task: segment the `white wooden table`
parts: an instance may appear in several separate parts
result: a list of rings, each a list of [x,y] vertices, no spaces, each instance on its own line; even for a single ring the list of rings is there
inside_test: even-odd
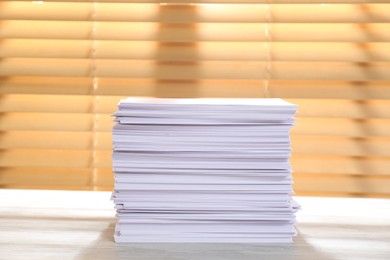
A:
[[[228,244],[139,244],[117,245],[112,241],[115,219],[109,192],[49,191],[27,190],[0,190],[0,259],[123,259],[162,260],[197,259],[201,260],[288,259],[308,259],[312,260],[329,259],[390,259],[390,200],[378,199],[330,198],[302,197],[295,198],[304,208],[298,215],[297,229],[301,232],[292,245]]]

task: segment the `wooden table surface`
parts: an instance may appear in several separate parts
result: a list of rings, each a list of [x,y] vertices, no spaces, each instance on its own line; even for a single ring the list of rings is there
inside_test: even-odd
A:
[[[52,191],[30,190],[0,190],[0,259],[124,259],[161,260],[170,259],[174,260],[185,259],[218,260],[265,259],[308,259],[312,260],[329,259],[390,259],[390,200],[386,199],[327,198],[307,197],[297,197],[296,199],[304,208],[299,214],[297,227],[299,234],[294,244],[282,245],[262,244],[164,244],[150,243],[118,245],[113,242],[113,236],[115,220],[114,211],[109,192]]]

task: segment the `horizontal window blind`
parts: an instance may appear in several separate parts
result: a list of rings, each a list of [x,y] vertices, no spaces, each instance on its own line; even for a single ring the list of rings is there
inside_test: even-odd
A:
[[[181,97],[279,97],[299,105],[297,124],[292,131],[293,156],[291,160],[295,176],[295,189],[298,194],[333,195],[390,196],[390,42],[390,1],[338,0],[327,1],[307,0],[235,0],[165,1],[139,0],[63,1],[0,1],[0,187],[11,188],[77,189],[86,190],[111,190],[113,183],[111,164],[111,129],[113,125],[111,115],[120,99],[129,96]]]

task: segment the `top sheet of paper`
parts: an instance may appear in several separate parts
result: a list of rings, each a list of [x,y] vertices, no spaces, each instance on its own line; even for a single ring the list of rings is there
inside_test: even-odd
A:
[[[182,98],[178,99],[174,98],[158,98],[136,97],[130,97],[120,101],[120,105],[133,104],[147,104],[170,105],[223,105],[258,106],[262,106],[266,107],[271,106],[281,106],[291,108],[296,108],[297,105],[287,102],[282,99],[276,98]]]

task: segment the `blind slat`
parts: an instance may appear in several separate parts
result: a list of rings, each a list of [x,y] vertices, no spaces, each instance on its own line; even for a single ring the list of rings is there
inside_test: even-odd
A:
[[[4,132],[0,132],[1,137],[0,142],[0,149],[55,149],[62,150],[60,149],[79,150],[90,150],[97,148],[93,141],[93,134],[89,132],[61,132],[39,131],[8,131]],[[105,143],[104,149],[111,149],[111,136],[107,133],[103,137],[99,137],[99,144]]]
[[[96,77],[121,77],[144,78],[189,80],[206,79],[264,79],[264,75],[265,71],[263,62],[247,62],[241,61],[234,62],[208,61],[195,63],[171,62],[137,61],[127,60],[96,60]],[[353,81],[380,80],[390,80],[390,64],[385,62],[365,63],[331,62],[272,62],[272,70],[271,79],[288,80],[348,80]],[[46,75],[55,76],[81,77],[92,76],[92,61],[87,59],[79,60],[53,59],[42,59],[10,58],[3,60],[0,64],[0,76],[42,76]]]
[[[390,160],[387,158],[362,158],[356,157],[324,156],[301,156],[295,155],[291,160],[292,167],[296,173],[303,173],[320,174],[324,173],[331,174],[362,175],[388,175],[388,170],[390,166]]]
[[[45,76],[41,77],[22,77],[19,76],[15,77],[0,77],[0,93],[3,94],[21,93],[30,94],[50,94],[73,95],[90,95],[93,84],[92,78],[85,78],[77,77],[79,78],[63,77],[49,77]]]
[[[110,132],[113,126],[112,118],[108,115],[76,114],[60,113],[62,114],[50,113],[6,113],[0,114],[0,131],[91,131],[95,128],[97,132]],[[325,118],[299,118],[296,126],[292,129],[292,133],[302,135],[323,135],[338,136],[361,137],[390,137],[390,119],[363,119]],[[96,125],[93,125],[94,121]]]
[[[263,97],[264,93],[263,88],[265,82],[258,80],[199,80],[195,81],[175,80],[159,80],[136,78],[98,78],[99,85],[95,92],[98,95],[115,96],[146,96],[169,97]],[[298,80],[295,81],[271,80],[270,85],[271,96],[283,98],[345,99],[349,100],[390,99],[390,81],[336,81],[326,80],[322,81]],[[17,76],[13,77],[0,77],[0,94],[11,94],[15,93],[24,94],[89,95],[92,91],[92,78],[50,77],[24,77]]]
[[[215,42],[187,43],[173,43],[114,41],[96,41],[95,46],[96,52],[94,57],[98,59],[143,60],[172,61],[263,61],[268,59],[266,52],[264,51],[267,47],[267,43],[255,42],[240,43],[238,42]],[[367,43],[363,44],[355,43],[307,43],[303,42],[293,43],[283,43],[279,42],[270,44],[271,53],[273,61],[337,61],[360,62],[390,61],[390,43]],[[0,58],[7,58],[17,57],[24,58],[50,58],[83,59],[91,57],[92,47],[91,41],[83,40],[41,40],[7,39],[0,42]]]
[[[30,167],[22,168],[8,168],[0,167],[0,186],[3,187],[10,188],[27,183],[32,186],[54,186],[58,185],[65,186],[91,186],[93,185],[91,177],[92,171],[91,169],[84,169],[62,168],[34,168]]]
[[[128,96],[94,96],[96,97],[73,95],[66,96],[60,95],[47,95],[41,96],[35,95],[9,94],[7,95],[0,95],[1,102],[0,105],[0,113],[11,112],[32,112],[65,113],[95,113],[112,115],[116,110],[118,101]],[[299,109],[298,115],[300,118],[307,117],[321,117],[344,118],[362,119],[369,118],[390,118],[390,101],[386,100],[376,100],[362,101],[325,99],[320,102],[315,99],[288,99],[287,101],[298,105]]]
[[[347,156],[364,156],[368,157],[377,156],[383,156],[390,157],[390,151],[388,151],[388,147],[390,147],[390,138],[377,138],[367,139],[321,136],[302,136],[292,135],[292,142],[293,156],[298,155],[324,155]]]
[[[327,174],[329,175],[324,174],[318,175],[308,173],[302,174],[299,173],[294,175],[294,189],[299,191],[297,195],[301,192],[329,193],[338,192],[342,191],[346,193],[351,193],[356,195],[365,194],[379,194],[383,195],[386,194],[390,194],[390,190],[388,188],[390,184],[390,178],[382,176],[374,176],[366,175],[368,176],[338,175],[338,176]]]
[[[98,133],[95,135],[89,132],[67,132],[27,131],[9,131],[0,133],[2,137],[0,140],[0,149],[50,149],[87,150],[110,151],[112,147],[111,133]],[[335,137],[329,136],[312,136],[292,135],[292,141],[293,155],[328,155],[351,156],[365,156],[369,157],[382,156],[390,156],[390,151],[388,148],[390,144],[390,138],[367,138],[363,139],[359,138]]]
[[[312,118],[299,118],[297,121],[297,125],[290,131],[294,134],[305,135],[323,135],[338,136],[361,137],[386,137],[390,136],[389,131],[384,129],[390,126],[388,120],[383,119],[379,119],[355,120],[348,119]]]
[[[324,4],[324,0],[191,0],[184,2],[181,0],[164,0],[163,4],[186,4],[190,3],[195,4],[235,4],[239,3],[244,4],[281,4],[285,3],[304,4],[313,3],[320,4]],[[114,3],[136,3],[134,4],[141,3],[157,3],[159,4],[163,2],[159,0],[51,0],[54,2],[83,2]],[[326,0],[326,3],[328,4],[355,3],[388,3],[388,0],[371,0],[373,1],[367,0]],[[31,1],[29,0],[19,0],[22,1]],[[0,0],[2,2],[7,0]]]
[[[69,114],[63,113],[59,115],[55,113],[19,113],[15,112],[13,113],[6,113],[0,114],[0,131],[11,131],[15,130],[22,131],[93,131],[93,114]],[[113,123],[105,124],[104,130],[109,132],[113,124]]]
[[[96,29],[95,40],[117,40],[179,42],[212,41],[250,41],[263,41],[267,39],[264,33],[267,24],[231,23],[180,24],[138,23],[112,22],[95,22]],[[282,24],[275,24],[269,25],[269,29],[272,35],[272,42],[284,41],[323,42],[386,42],[390,41],[390,24],[386,23],[368,24],[351,24],[337,23],[325,24],[315,23],[305,24],[286,23]],[[62,21],[52,21],[48,23],[45,21],[36,21],[4,20],[0,29],[0,39],[10,38],[61,39],[91,39],[92,33],[92,22]]]
[[[92,161],[91,151],[69,150],[47,150],[25,149],[16,149],[10,150],[0,151],[0,167],[47,167],[70,168],[91,168],[95,166]]]
[[[91,161],[91,151],[69,150],[64,151],[56,150],[18,149],[12,150],[1,151],[0,163],[0,167],[37,167],[82,168],[111,168],[112,151],[99,151],[95,152],[95,160]],[[386,175],[390,166],[390,159],[386,158],[368,158],[348,157],[326,156],[317,156],[295,155],[291,160],[292,166],[295,172],[304,173],[323,173],[346,174],[369,174]],[[325,159],[328,163],[324,164]]]
[[[294,188],[297,192],[296,194],[300,196],[309,194],[310,195],[329,194],[327,195],[337,194],[337,196],[358,196],[362,194],[369,194],[369,196],[381,195],[381,196],[389,194],[388,186],[390,185],[390,181],[387,177],[373,176],[368,176],[364,178],[360,176],[346,176],[342,175],[338,176],[322,174],[321,176],[314,176],[310,173],[306,174],[296,173]],[[76,190],[80,189],[84,190],[88,189],[99,190],[104,190],[111,191],[113,187],[113,182],[112,173],[98,175],[93,185],[89,185],[90,183],[83,180],[76,180],[73,178],[67,178],[68,182],[65,181],[59,182],[53,180],[53,173],[50,179],[46,178],[47,176],[40,173],[40,170],[36,170],[38,176],[34,180],[28,172],[24,174],[16,175],[7,175],[7,181],[3,181],[2,187],[14,189],[47,189],[50,187],[53,189],[67,189]],[[31,180],[29,185],[23,185],[22,179],[26,179],[30,176]],[[72,184],[68,181],[72,179]],[[58,179],[62,179],[60,175]],[[342,189],[343,193],[339,193]],[[80,186],[73,186],[78,184]],[[79,176],[75,174],[74,176]]]
[[[208,22],[236,22],[241,23],[266,22],[266,18],[264,14],[267,10],[266,4],[245,4],[225,5],[222,9],[220,5],[173,5],[147,4],[138,4],[120,3],[113,5],[110,3],[100,3],[95,6],[95,13],[94,20],[99,21],[153,22],[160,22],[164,23],[175,22],[191,23]],[[362,5],[350,4],[324,5],[320,7],[314,4],[284,4],[274,5],[271,7],[272,15],[272,22],[286,23],[290,22],[295,23],[316,23],[347,22],[351,23],[382,22],[390,22],[390,14],[386,10],[387,4],[373,4],[367,3]],[[33,2],[5,1],[0,4],[0,19],[19,20],[27,19],[30,20],[52,20],[87,21],[91,20],[91,13],[92,7],[91,3],[79,2],[64,3],[58,2],[45,2],[42,6]],[[68,11],[70,8],[72,12]]]

